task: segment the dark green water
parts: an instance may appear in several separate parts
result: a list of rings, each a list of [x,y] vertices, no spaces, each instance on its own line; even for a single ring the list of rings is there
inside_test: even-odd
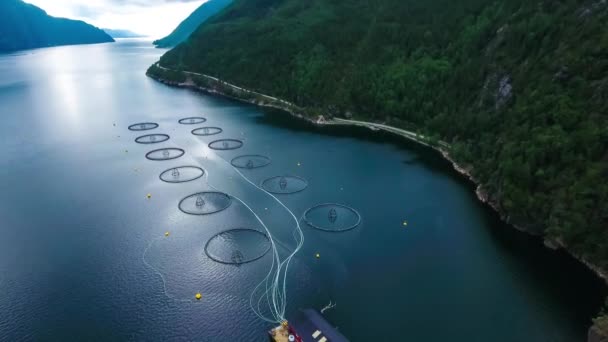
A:
[[[279,197],[298,216],[317,203],[338,202],[351,206],[361,214],[363,224],[346,233],[328,233],[304,227],[305,244],[288,271],[288,316],[299,308],[325,306],[330,300],[338,305],[325,314],[351,341],[583,341],[592,316],[597,314],[606,289],[590,272],[562,252],[546,250],[539,241],[502,224],[493,212],[476,200],[471,185],[464,181],[435,153],[390,136],[353,128],[318,129],[279,113],[185,90],[169,88],[144,76],[145,69],[163,53],[144,42],[125,41],[115,44],[51,48],[0,56],[0,141],[3,151],[0,165],[0,340],[134,340],[265,341],[269,325],[256,317],[249,306],[249,295],[270,266],[270,254],[240,267],[213,262],[204,252],[205,243],[223,230],[241,227],[260,229],[260,225],[243,205],[235,201],[224,211],[208,216],[187,215],[178,209],[179,200],[193,193],[217,189],[241,198],[289,248],[293,224],[288,213],[271,198],[243,180],[226,161],[243,154],[262,154],[273,159],[268,167],[242,171],[255,185],[270,177],[287,174],[301,177],[309,183],[304,191]],[[193,165],[206,169],[208,176],[181,185],[162,182],[158,177],[164,170],[181,165]],[[151,161],[144,158],[147,152],[162,147],[184,148],[185,156],[171,161]],[[218,138],[240,138],[245,145],[236,151],[212,151],[206,144]],[[152,145],[136,144],[133,139],[149,132],[170,134],[170,140]],[[204,137],[192,136],[190,130],[207,125],[223,128],[222,134]],[[144,121],[158,122],[158,129],[140,133],[128,131],[127,125]],[[179,125],[178,119],[202,115],[208,121],[200,125]],[[200,302],[192,300],[197,291],[204,296]],[[214,245],[214,253],[223,257],[222,250]]]

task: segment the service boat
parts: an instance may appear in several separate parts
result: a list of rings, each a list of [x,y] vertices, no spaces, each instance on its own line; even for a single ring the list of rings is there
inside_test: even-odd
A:
[[[269,331],[270,342],[350,342],[346,338],[321,315],[317,310],[311,309],[300,310],[296,318],[292,321],[285,321],[279,326]]]

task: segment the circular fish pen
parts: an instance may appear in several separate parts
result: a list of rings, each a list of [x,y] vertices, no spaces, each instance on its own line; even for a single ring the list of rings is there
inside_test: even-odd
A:
[[[201,127],[195,129],[191,131],[192,134],[198,136],[208,136],[215,135],[219,134],[223,132],[222,128],[218,127]]]
[[[294,176],[274,176],[276,177],[269,178],[265,180],[261,183],[261,187],[268,192],[275,194],[291,194],[300,192],[306,189],[309,183],[304,179],[300,177]]]
[[[189,182],[197,179],[202,177],[205,172],[202,168],[195,166],[180,166],[178,167],[171,168],[162,172],[159,177],[163,181],[169,183],[180,183]]]
[[[142,144],[151,144],[160,143],[166,141],[170,139],[170,136],[166,134],[147,134],[149,135],[145,135],[135,138],[135,142]]]
[[[259,155],[243,155],[235,158],[231,160],[231,164],[235,167],[243,169],[251,169],[263,167],[268,165],[271,163],[271,159],[265,156]]]
[[[159,161],[170,160],[179,158],[185,154],[184,150],[180,148],[163,148],[148,152],[145,156],[148,160]]]
[[[200,124],[206,122],[206,118],[200,117],[186,117],[188,118],[183,118],[177,121],[181,124],[187,125]]]
[[[141,122],[143,123],[138,123],[128,126],[128,129],[132,131],[140,131],[151,130],[156,128],[160,126],[156,123],[150,122]]]
[[[226,209],[232,204],[232,198],[226,193],[209,191],[210,192],[201,192],[190,195],[184,198],[180,201],[178,206],[181,211],[187,214],[196,215],[207,215],[217,213]]]
[[[236,139],[220,139],[210,142],[208,145],[209,148],[215,150],[234,150],[242,147],[243,145],[243,141]]]
[[[320,230],[328,232],[343,232],[351,230],[357,227],[361,222],[361,215],[354,209],[348,206],[336,203],[324,203],[312,207],[306,210],[303,216],[303,220],[311,227]]]
[[[204,249],[207,256],[214,261],[224,264],[239,265],[255,261],[266,255],[271,248],[271,243],[269,237],[264,233],[255,229],[243,228],[236,228],[221,232],[213,236],[206,244]]]

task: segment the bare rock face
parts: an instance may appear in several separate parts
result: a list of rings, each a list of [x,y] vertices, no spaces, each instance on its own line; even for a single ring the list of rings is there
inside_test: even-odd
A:
[[[481,90],[478,103],[479,107],[493,108],[497,111],[507,105],[513,97],[514,94],[511,76],[507,73],[500,73],[496,72],[491,74],[486,78]]]
[[[608,342],[608,337],[604,335],[603,335],[594,328],[596,327],[592,327],[589,329],[588,336],[588,342]]]
[[[498,29],[495,34],[495,37],[490,41],[485,49],[484,55],[489,57],[493,55],[497,48],[504,42],[505,38],[505,36],[509,30],[509,28],[508,24],[505,24]]]
[[[594,325],[589,329],[588,333],[588,337],[587,342],[608,342],[608,316],[601,316],[601,317],[594,319]]]
[[[568,67],[567,66],[563,66],[554,74],[553,79],[555,81],[564,82],[568,81],[571,77],[571,74]]]
[[[548,249],[556,250],[560,248],[560,247],[556,242],[551,239],[547,238],[546,237],[543,241],[545,247],[550,248]]]
[[[512,93],[513,87],[511,83],[511,77],[508,75],[504,75],[499,82],[498,89],[496,94],[496,98],[495,105],[497,110],[504,106],[512,97]]]
[[[597,12],[605,8],[608,3],[608,1],[606,0],[599,0],[589,5],[583,7],[579,9],[578,14],[579,18],[585,18],[592,15]]]

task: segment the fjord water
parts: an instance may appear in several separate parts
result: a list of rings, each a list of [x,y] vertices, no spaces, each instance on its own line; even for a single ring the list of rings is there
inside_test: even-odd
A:
[[[270,255],[241,266],[219,264],[210,260],[203,251],[207,240],[224,230],[238,227],[263,229],[243,204],[235,200],[227,210],[208,216],[189,216],[177,209],[179,200],[198,191],[225,191],[245,201],[289,248],[293,220],[281,206],[246,181],[224,161],[242,154],[261,154],[272,158],[271,166],[242,171],[254,184],[278,175],[296,175],[309,181],[303,192],[278,196],[298,216],[316,204],[331,202],[347,204],[358,210],[364,223],[348,233],[328,233],[304,227],[305,244],[288,271],[288,315],[303,307],[321,308],[331,301],[338,305],[325,314],[351,341],[582,341],[603,299],[604,287],[589,271],[561,252],[545,249],[540,241],[503,225],[489,209],[477,201],[470,185],[455,174],[435,153],[392,137],[351,128],[319,129],[294,120],[283,113],[272,112],[236,102],[163,85],[145,77],[145,69],[163,53],[143,41],[127,40],[112,44],[50,48],[0,56],[0,180],[0,340],[130,340],[267,341],[265,332],[271,325],[257,318],[249,306],[249,294],[270,267]],[[203,167],[209,175],[188,183],[170,184],[158,179],[163,171],[182,164]],[[172,161],[145,160],[146,152],[163,147],[183,148],[186,156]],[[243,139],[245,147],[232,151],[212,151],[206,144],[218,138]],[[168,141],[151,145],[135,144],[134,138],[151,132],[171,135]],[[223,128],[221,135],[194,137],[189,131],[207,125]],[[160,128],[144,132],[130,132],[129,124],[146,121],[159,122]],[[180,126],[178,119],[192,116],[206,116],[206,124]],[[203,294],[201,302],[193,299],[196,292]]]

